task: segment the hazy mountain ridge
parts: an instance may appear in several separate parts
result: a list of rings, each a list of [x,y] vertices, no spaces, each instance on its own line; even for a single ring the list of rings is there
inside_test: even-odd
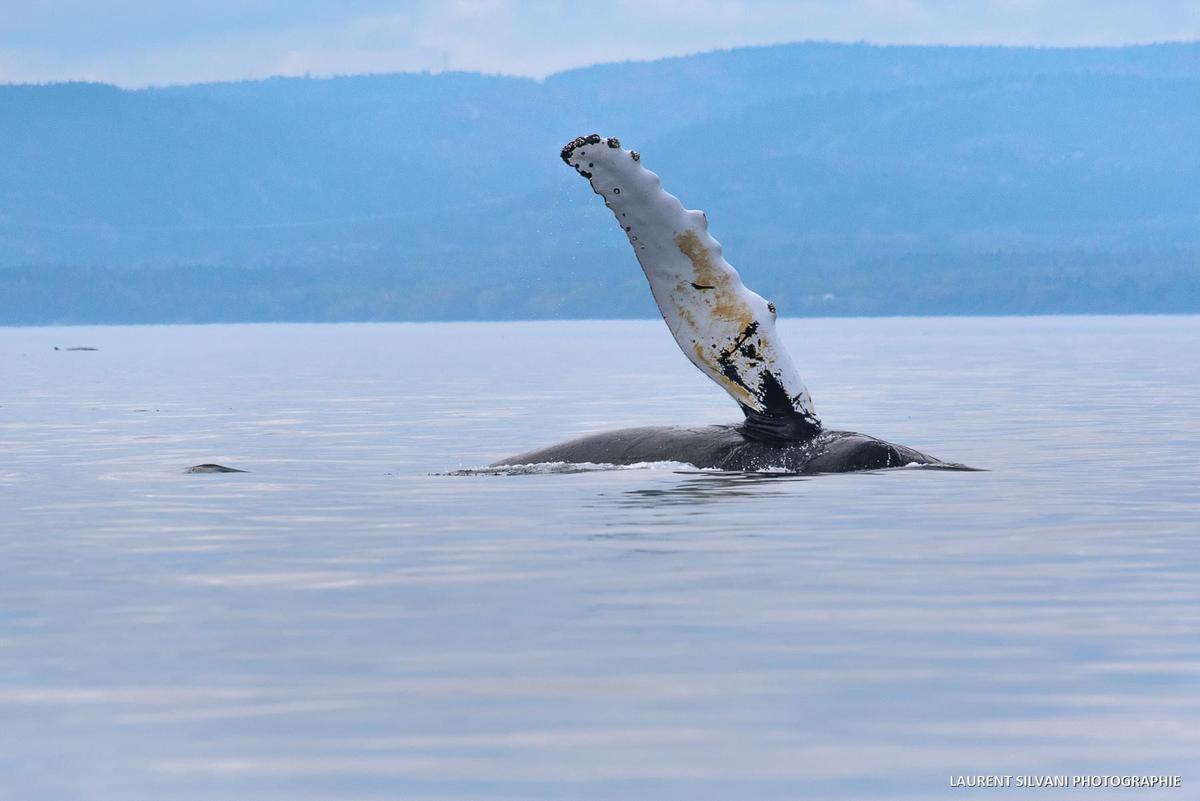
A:
[[[590,130],[620,134],[689,206],[705,208],[733,263],[786,313],[900,313],[1200,310],[1200,44],[1093,49],[923,48],[809,44],[727,51],[653,62],[603,65],[535,80],[458,73],[273,80],[127,92],[94,83],[0,88],[0,322],[247,319],[433,319],[653,314],[624,240],[601,205],[555,157],[563,140]]]

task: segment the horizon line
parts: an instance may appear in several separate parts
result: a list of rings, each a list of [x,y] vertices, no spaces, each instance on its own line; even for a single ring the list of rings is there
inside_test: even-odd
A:
[[[378,78],[402,76],[435,77],[446,75],[470,75],[482,77],[532,81],[541,84],[559,76],[600,67],[639,64],[652,64],[733,52],[818,45],[850,48],[976,50],[1087,51],[1137,49],[1159,47],[1200,47],[1200,39],[1160,40],[1117,44],[1065,45],[991,43],[897,43],[866,40],[805,39],[766,44],[741,45],[665,55],[653,58],[623,59],[590,63],[559,70],[540,76],[499,71],[443,69],[439,70],[400,70],[379,72],[319,73],[286,74],[280,73],[254,77],[184,83],[146,83],[128,84],[84,78],[41,81],[0,81],[0,88],[88,85],[109,87],[123,91],[139,91],[282,81],[329,81],[358,78]]]

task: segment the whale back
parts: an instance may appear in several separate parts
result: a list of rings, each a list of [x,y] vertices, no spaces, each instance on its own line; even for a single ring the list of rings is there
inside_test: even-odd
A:
[[[641,165],[639,154],[622,148],[618,140],[594,135],[575,139],[562,150],[562,159],[590,182],[623,229],[646,276],[657,305],[673,337],[689,360],[737,401],[747,416],[745,430],[749,435],[769,440],[804,440],[816,435],[822,429],[810,396],[776,330],[775,306],[745,286],[736,270],[724,259],[720,244],[710,234],[704,212],[685,209],[679,199],[664,190],[658,176]]]

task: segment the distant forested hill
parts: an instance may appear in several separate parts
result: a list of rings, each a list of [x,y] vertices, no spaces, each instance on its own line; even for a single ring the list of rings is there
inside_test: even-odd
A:
[[[0,324],[59,322],[537,318],[649,316],[656,313],[626,242],[597,198],[556,156],[562,143],[580,133],[619,135],[690,206],[706,210],[731,262],[787,315],[1200,311],[1200,43],[1081,49],[905,47],[800,44],[717,52],[652,62],[607,64],[533,80],[462,73],[272,80],[125,91],[99,84],[0,86]]]

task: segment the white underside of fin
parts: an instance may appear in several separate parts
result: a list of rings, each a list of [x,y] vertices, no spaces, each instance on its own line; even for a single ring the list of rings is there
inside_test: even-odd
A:
[[[617,139],[604,140],[595,135],[576,139],[563,150],[563,159],[589,180],[595,192],[601,195],[625,232],[650,285],[656,304],[676,341],[689,360],[746,408],[767,415],[797,413],[819,426],[812,401],[776,331],[774,306],[744,286],[736,270],[724,260],[720,244],[709,234],[705,213],[686,209],[676,197],[663,190],[659,176],[641,166],[639,154],[621,148]]]

